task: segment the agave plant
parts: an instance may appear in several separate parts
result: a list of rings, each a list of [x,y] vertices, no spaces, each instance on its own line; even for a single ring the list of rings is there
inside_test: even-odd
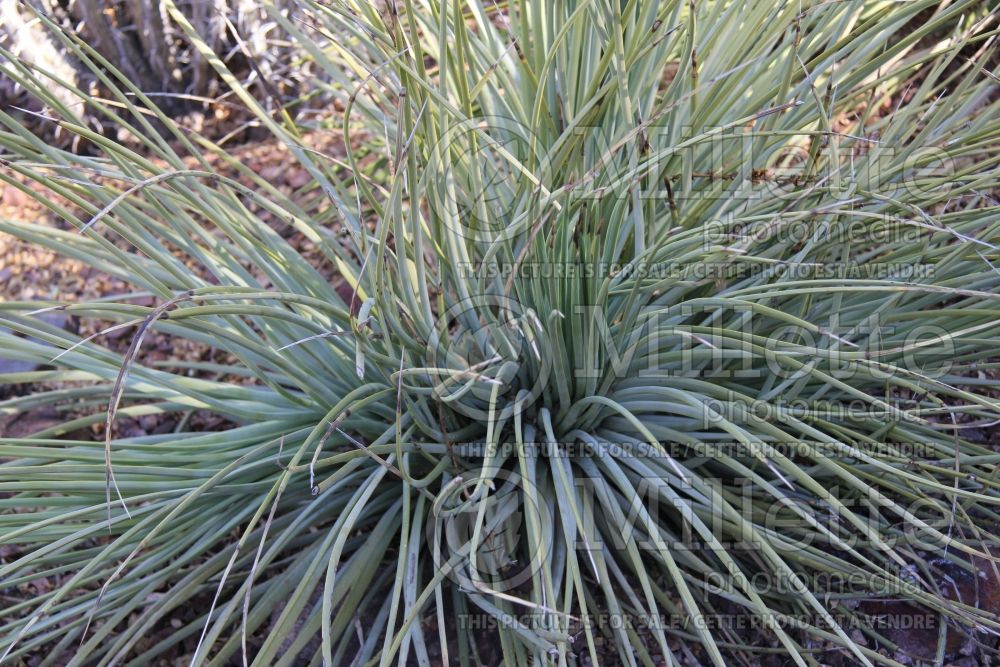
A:
[[[995,351],[1000,340],[1000,209],[995,200],[1000,149],[995,17],[982,2],[620,2],[576,0],[303,2],[329,42],[309,42],[294,16],[272,15],[307,50],[343,103],[344,157],[329,157],[308,148],[305,128],[265,112],[174,6],[172,16],[241,99],[312,177],[308,197],[287,196],[203,137],[181,132],[137,87],[80,39],[49,28],[117,97],[96,105],[106,120],[144,142],[143,154],[89,131],[62,98],[85,95],[37,67],[11,61],[19,83],[47,105],[53,119],[98,147],[95,158],[58,151],[2,114],[3,181],[35,194],[66,227],[2,221],[0,230],[85,262],[136,287],[93,303],[0,303],[3,356],[52,366],[3,381],[68,383],[0,403],[6,415],[52,405],[78,416],[24,438],[1,439],[0,586],[7,590],[43,578],[55,583],[31,599],[11,600],[0,614],[0,649],[8,660],[38,655],[41,664],[145,664],[179,654],[194,664],[731,664],[757,664],[769,654],[786,663],[900,664],[908,649],[895,634],[865,620],[874,599],[932,617],[928,658],[943,660],[956,636],[987,646],[1000,628],[996,610],[945,585],[968,572],[983,592],[996,583],[997,453],[974,437],[1000,420]],[[115,426],[125,416],[197,412],[219,414],[232,428],[123,438]],[[225,350],[236,364],[144,363],[142,340],[151,331]],[[135,331],[125,355],[47,324],[38,315],[50,307]],[[346,295],[260,216],[264,211],[310,240],[351,288]],[[103,441],[67,437],[91,424],[105,424]],[[217,168],[220,163],[255,185],[247,187]],[[133,305],[135,295],[155,295],[154,306]]]

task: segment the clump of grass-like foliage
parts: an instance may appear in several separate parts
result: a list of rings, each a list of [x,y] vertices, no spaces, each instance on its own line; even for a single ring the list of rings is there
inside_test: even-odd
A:
[[[1,113],[4,180],[25,176],[53,215],[72,229],[0,220],[0,231],[84,261],[158,298],[157,307],[133,306],[127,293],[89,304],[3,303],[0,347],[7,358],[54,364],[54,369],[1,378],[6,382],[67,381],[66,388],[5,400],[3,415],[51,406],[95,413],[25,437],[0,439],[0,543],[12,553],[0,563],[0,594],[42,577],[56,583],[32,599],[5,601],[0,617],[0,649],[9,658],[42,655],[42,664],[145,664],[184,645],[193,664],[352,664],[477,664],[492,644],[506,664],[717,664],[778,652],[796,664],[820,664],[832,650],[859,664],[898,664],[892,635],[861,621],[860,599],[903,600],[983,644],[1000,629],[996,613],[944,590],[942,567],[994,577],[998,455],[968,435],[1000,420],[995,371],[1000,332],[999,113],[995,21],[983,2],[726,2],[573,0],[302,2],[329,42],[303,44],[344,105],[344,135],[363,136],[367,154],[332,158],[307,149],[302,128],[265,112],[216,57],[212,65],[313,178],[312,197],[289,197],[242,165],[230,165],[256,185],[249,189],[217,173],[205,155],[229,156],[206,139],[185,134],[84,42],[55,33],[117,96],[91,107],[145,144],[143,155],[90,131],[47,72],[10,62],[14,77],[49,106],[54,121],[97,147],[93,158],[56,150]],[[47,306],[137,328],[132,348],[122,356],[46,324],[32,314]],[[117,416],[212,411],[237,425],[221,432],[116,437]],[[143,364],[142,337],[151,330],[226,350],[236,366]],[[310,239],[356,294],[347,300],[256,212],[266,211]],[[107,421],[107,442],[60,437]],[[760,621],[752,634],[712,620],[742,617]],[[295,16],[275,11],[272,19],[302,38]],[[938,658],[946,651],[944,631],[929,639]],[[151,118],[174,132],[160,137]]]

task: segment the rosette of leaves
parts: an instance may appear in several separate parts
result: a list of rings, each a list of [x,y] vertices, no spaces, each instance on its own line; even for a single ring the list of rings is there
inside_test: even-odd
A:
[[[118,93],[100,112],[146,142],[141,153],[89,132],[39,68],[15,61],[19,83],[46,103],[63,127],[98,144],[101,155],[86,159],[52,148],[3,115],[4,181],[35,193],[68,228],[3,221],[0,230],[79,259],[135,286],[136,292],[87,303],[2,303],[4,356],[53,366],[5,380],[68,383],[0,403],[7,415],[52,406],[80,415],[29,436],[0,441],[4,596],[44,577],[52,588],[6,605],[0,623],[7,658],[67,656],[70,664],[140,664],[179,654],[194,664],[599,664],[757,664],[770,655],[794,664],[899,664],[913,648],[868,619],[873,598],[934,618],[924,657],[944,659],[956,637],[986,652],[999,626],[985,594],[996,580],[997,456],[984,440],[999,419],[995,369],[1000,320],[996,19],[978,2],[635,2],[524,0],[503,4],[406,2],[305,3],[330,41],[312,42],[277,11],[273,18],[307,50],[344,101],[342,158],[312,151],[301,127],[266,112],[176,10],[173,15],[215,69],[314,180],[290,197],[206,140],[177,130],[168,141],[149,131],[149,117],[174,127],[137,88],[73,35],[53,32]],[[47,325],[33,314],[45,306],[134,328],[133,345],[122,355]],[[231,429],[121,437],[114,425],[127,416],[193,413],[221,415]],[[224,350],[236,363],[144,362],[142,339],[153,331]],[[277,219],[310,241],[350,289],[339,289],[276,230]],[[956,595],[947,583],[963,575],[977,582],[977,599]],[[107,424],[104,441],[68,435],[89,424]],[[133,305],[136,294],[156,296],[156,306]]]

